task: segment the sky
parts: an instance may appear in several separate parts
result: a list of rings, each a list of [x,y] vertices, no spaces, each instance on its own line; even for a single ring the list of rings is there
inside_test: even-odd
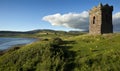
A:
[[[45,29],[62,30],[66,31],[73,30],[79,30],[81,31],[88,30],[89,22],[89,10],[95,6],[98,6],[99,3],[102,3],[103,5],[107,3],[114,6],[113,17],[113,21],[114,29],[115,33],[116,31],[119,32],[120,30],[120,10],[120,0],[0,0],[0,31],[4,31],[8,30],[13,31],[26,31],[38,29]]]

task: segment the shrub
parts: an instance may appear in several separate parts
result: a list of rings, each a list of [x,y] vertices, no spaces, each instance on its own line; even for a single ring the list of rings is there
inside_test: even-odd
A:
[[[46,39],[42,39],[42,41],[48,41],[50,39],[44,38]]]
[[[55,37],[57,38],[54,38],[50,41],[51,45],[51,46],[56,47],[62,44],[62,42],[63,42],[61,38]]]

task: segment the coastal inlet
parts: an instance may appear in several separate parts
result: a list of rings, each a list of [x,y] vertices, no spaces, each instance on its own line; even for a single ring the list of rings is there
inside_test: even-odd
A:
[[[4,37],[0,37],[0,50],[4,50],[17,45],[23,45],[31,43],[36,41],[38,39],[32,38],[18,38]]]

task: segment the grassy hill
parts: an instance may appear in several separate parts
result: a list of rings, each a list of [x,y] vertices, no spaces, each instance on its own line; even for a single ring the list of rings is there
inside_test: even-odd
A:
[[[49,38],[54,37],[58,36],[58,37],[63,35],[66,36],[67,35],[68,36],[73,35],[77,35],[82,34],[87,32],[73,31],[66,32],[64,31],[58,31],[47,29],[39,29],[41,30],[37,29],[39,30],[33,30],[24,32],[18,31],[0,31],[0,37],[37,37],[37,38],[41,37],[39,38],[44,37],[46,38],[51,37]]]
[[[62,34],[57,35],[53,34],[42,34],[36,33],[37,37],[43,37],[43,39],[34,43],[23,46],[22,47],[17,49],[15,48],[11,48],[11,49],[6,51],[6,53],[2,54],[0,57],[0,71],[119,71],[120,69],[120,43],[119,45],[120,39],[120,34],[111,34],[99,35],[95,36],[84,34],[86,35],[74,35],[66,34],[68,35]],[[42,36],[43,35],[45,36]]]

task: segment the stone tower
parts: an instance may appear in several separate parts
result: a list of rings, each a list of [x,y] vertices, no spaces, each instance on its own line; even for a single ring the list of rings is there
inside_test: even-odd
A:
[[[89,15],[89,24],[90,22],[89,29],[89,33],[94,35],[95,34],[100,34],[109,33],[113,33],[112,17],[113,6],[109,6],[108,4],[104,5],[100,4],[96,7],[94,7],[94,8],[90,10]]]

